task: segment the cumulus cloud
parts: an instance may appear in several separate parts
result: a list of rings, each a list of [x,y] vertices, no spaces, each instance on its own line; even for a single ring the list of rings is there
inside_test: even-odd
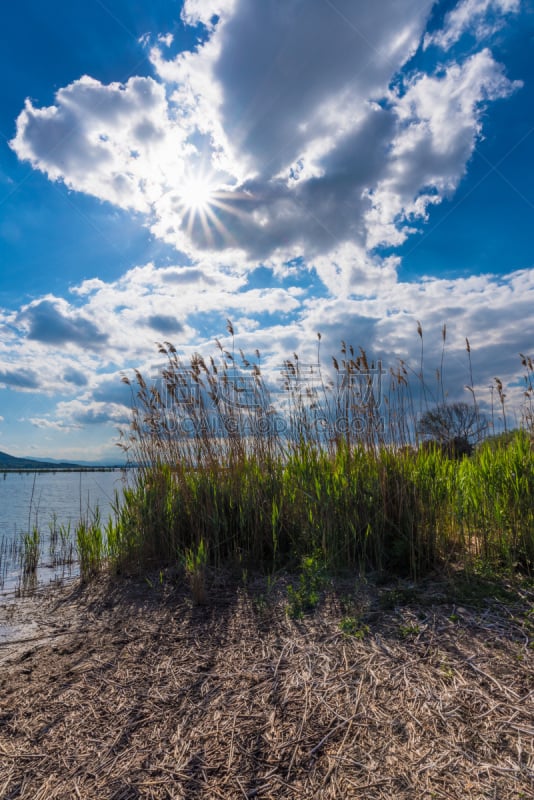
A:
[[[214,24],[214,18],[230,13],[234,6],[237,0],[185,0],[181,16],[183,20],[186,24],[194,26],[200,24],[210,27]]]
[[[17,133],[11,144],[18,156],[70,187],[143,214],[154,234],[196,259],[213,253],[244,254],[251,260],[283,259],[327,253],[350,241],[370,249],[378,243],[399,244],[411,230],[411,223],[454,189],[463,174],[481,128],[481,117],[486,103],[507,96],[520,85],[508,80],[488,49],[423,74],[401,74],[420,44],[433,4],[432,0],[394,0],[356,6],[348,0],[293,0],[283,5],[272,0],[254,6],[244,0],[185,2],[181,16],[188,25],[205,25],[208,35],[193,49],[168,58],[157,45],[150,51],[156,78],[133,77],[126,83],[105,85],[86,75],[57,92],[54,105],[38,109],[28,100],[17,121]],[[464,0],[446,18],[447,36],[456,36],[470,21],[485,19],[492,10],[502,14],[516,10],[515,0]]]
[[[166,335],[174,334],[175,335],[183,331],[183,326],[175,316],[168,314],[151,314],[146,321],[147,325],[157,332]]]
[[[76,369],[71,366],[64,371],[63,376],[63,380],[75,386],[80,387],[87,385],[88,381],[88,378],[86,374],[80,370]]]
[[[82,426],[114,423],[118,425],[126,425],[130,420],[130,415],[124,406],[105,403],[92,403],[86,404],[75,401],[68,404],[59,404],[58,411],[62,411],[68,413],[75,422]]]
[[[68,422],[56,419],[52,419],[45,417],[34,416],[27,419],[18,420],[21,422],[29,421],[35,428],[65,433],[70,433],[76,430],[79,430],[83,427],[79,424],[76,424],[70,421]]]
[[[313,341],[316,330],[323,333],[323,352],[333,352],[341,339],[366,349],[370,358],[381,358],[386,368],[395,366],[401,358],[412,371],[412,381],[417,384],[416,374],[419,370],[420,340],[417,334],[417,322],[421,322],[424,334],[426,377],[430,390],[436,391],[435,370],[441,365],[442,327],[446,323],[447,333],[444,383],[451,399],[469,398],[464,388],[470,381],[466,344],[466,336],[470,341],[475,387],[481,402],[489,402],[489,386],[497,375],[509,385],[510,401],[521,370],[519,352],[534,340],[534,320],[528,309],[534,300],[534,269],[515,271],[506,276],[482,275],[447,280],[428,276],[418,282],[396,281],[378,283],[363,296],[351,296],[309,301],[300,337],[300,342]]]
[[[0,369],[0,385],[21,390],[33,390],[39,388],[39,379],[38,374],[32,370]]]
[[[81,430],[87,426],[106,425],[118,426],[127,425],[130,420],[132,400],[131,389],[123,383],[119,371],[103,375],[92,376],[90,385],[86,385],[83,392],[69,399],[61,399],[56,405],[53,412],[40,416],[33,416],[29,420],[35,427],[67,432]],[[61,396],[66,397],[64,391]]]
[[[128,423],[132,399],[130,389],[121,382],[121,372],[129,366],[139,367],[146,378],[154,378],[162,367],[153,336],[138,337],[156,295],[175,287],[178,297],[182,297],[182,332],[168,336],[186,360],[195,352],[216,355],[214,336],[220,336],[225,347],[232,347],[225,330],[226,317],[231,316],[236,332],[236,345],[250,355],[259,348],[265,373],[275,380],[286,357],[296,350],[306,364],[317,360],[317,332],[322,332],[322,352],[326,363],[337,351],[341,339],[366,349],[371,360],[381,358],[387,369],[401,359],[418,370],[420,342],[416,332],[417,320],[423,324],[428,381],[432,384],[434,368],[441,362],[441,325],[448,324],[445,382],[452,393],[462,396],[469,377],[464,337],[470,338],[476,386],[482,400],[488,396],[488,387],[496,374],[505,381],[516,381],[521,364],[513,357],[534,340],[534,321],[530,312],[534,301],[534,269],[516,271],[507,276],[481,275],[447,280],[428,276],[416,282],[398,280],[396,259],[371,258],[357,245],[345,244],[329,255],[318,256],[309,267],[333,290],[324,296],[290,287],[251,288],[246,277],[227,276],[199,290],[200,284],[168,283],[168,278],[181,272],[175,267],[157,270],[152,264],[136,268],[115,282],[79,287],[77,313],[100,319],[114,310],[123,330],[124,344],[111,350],[114,368],[104,373],[101,360],[85,362],[82,370],[62,347],[32,342],[23,336],[18,345],[13,344],[0,369],[0,384],[17,389],[46,392],[62,399],[50,415],[31,418],[39,427],[74,431],[89,425],[109,426],[110,433]],[[209,334],[200,336],[191,319],[204,316],[210,321]],[[56,366],[53,370],[42,370],[43,357]]]
[[[295,162],[315,139],[327,136],[335,141],[354,128],[362,113],[362,107],[369,99],[383,94],[392,76],[416,49],[432,2],[386,0],[380,4],[361,4],[356,8],[350,0],[339,0],[335,3],[294,0],[282,6],[274,1],[253,6],[246,2],[240,2],[220,32],[220,51],[213,64],[213,72],[222,89],[222,127],[261,180],[267,180]]]
[[[461,0],[445,15],[441,29],[425,36],[434,0],[384,0],[380,3],[355,3],[350,0],[273,0],[186,0],[181,11],[185,24],[204,27],[193,50],[170,55],[171,37],[162,34],[149,52],[154,77],[132,77],[125,83],[104,84],[86,75],[58,91],[51,106],[38,109],[29,99],[19,116],[11,146],[18,156],[56,181],[138,214],[154,235],[190,256],[189,266],[136,265],[117,280],[92,279],[72,288],[70,300],[48,296],[31,302],[8,320],[23,344],[13,342],[0,374],[22,382],[45,349],[57,358],[58,373],[71,392],[83,386],[84,394],[59,406],[74,425],[119,420],[126,402],[120,391],[102,378],[83,383],[87,370],[116,370],[131,362],[150,365],[155,338],[170,338],[185,354],[208,343],[203,320],[209,320],[210,338],[223,328],[228,315],[250,335],[250,343],[270,352],[273,364],[295,349],[312,354],[316,332],[373,348],[386,359],[417,357],[416,319],[434,331],[449,323],[448,347],[459,356],[468,336],[478,333],[481,349],[503,373],[513,374],[492,349],[499,340],[514,348],[527,336],[534,285],[533,270],[514,273],[501,280],[492,275],[446,282],[432,277],[413,283],[398,280],[399,257],[379,255],[380,246],[397,247],[419,228],[433,208],[457,189],[481,136],[487,106],[516,92],[522,83],[510,80],[484,39],[519,8],[519,0]],[[260,262],[271,273],[271,285],[259,289],[251,277]],[[453,47],[466,32],[472,34],[467,55]],[[15,358],[25,359],[26,372],[14,368]],[[428,49],[423,59],[412,61],[422,44]],[[50,386],[34,373],[35,384]]]
[[[173,43],[174,39],[174,37],[172,33],[168,33],[166,34],[159,34],[157,38],[158,42],[166,46],[166,47],[170,47]]]
[[[399,245],[413,229],[410,224],[418,218],[426,219],[429,206],[440,202],[443,197],[450,196],[458,186],[482,129],[481,110],[486,102],[506,97],[523,84],[519,81],[512,82],[504,75],[502,67],[496,62],[487,48],[470,57],[462,64],[453,63],[447,66],[441,75],[432,76],[417,74],[408,81],[402,94],[393,97],[392,102],[398,122],[384,174],[371,191],[372,207],[366,214],[368,248],[380,244]]]
[[[238,268],[222,271],[206,265],[203,269],[173,266],[161,268],[149,264],[133,268],[115,281],[91,280],[71,288],[72,300],[48,295],[4,316],[3,335],[0,341],[0,384],[15,389],[32,391],[63,398],[76,396],[82,404],[109,403],[114,407],[131,405],[129,391],[120,382],[120,370],[132,365],[145,367],[149,372],[153,371],[156,353],[156,341],[169,340],[186,353],[192,353],[208,338],[210,347],[214,335],[225,330],[227,316],[250,317],[250,330],[257,324],[253,316],[267,318],[271,315],[297,313],[301,310],[304,290],[294,287],[255,288],[250,285],[246,274]],[[102,415],[102,408],[98,406],[98,420]],[[59,416],[58,424],[65,421]]]
[[[73,400],[58,403],[55,417],[32,417],[28,420],[34,427],[63,432],[70,432],[83,429],[87,426],[106,425],[127,425],[130,420],[130,416],[127,409],[123,406],[106,403],[100,403],[91,401]]]
[[[90,281],[73,288],[73,293],[86,300],[82,312],[96,320],[115,320],[113,339],[113,351],[117,359],[144,353],[153,346],[154,333],[172,334],[175,342],[186,345],[199,339],[193,320],[196,315],[204,314],[223,319],[229,314],[246,310],[270,314],[298,309],[298,299],[303,290],[294,287],[259,290],[248,286],[247,274],[238,267],[211,267],[206,263],[202,269],[175,266],[160,268],[147,264],[130,270],[115,282]],[[113,353],[106,351],[106,355],[111,358]]]
[[[106,344],[108,337],[107,333],[99,330],[97,326],[77,310],[70,308],[64,300],[56,299],[34,301],[23,309],[18,316],[17,322],[26,329],[28,339],[54,345],[72,344],[84,347],[98,348]]]
[[[183,155],[189,154],[185,142],[186,133],[177,125],[171,125],[164,86],[151,78],[133,77],[125,84],[114,83],[105,85],[87,75],[56,92],[55,105],[39,109],[29,99],[17,120],[17,133],[10,144],[20,158],[30,161],[34,167],[46,173],[51,180],[63,180],[69,187],[109,201],[123,208],[148,213],[152,202],[158,198],[165,186],[165,169],[178,169],[177,180],[181,177],[179,170],[181,161],[173,157],[172,152],[183,150]]]
[[[131,407],[131,390],[121,379],[122,375],[118,372],[114,372],[103,376],[99,376],[98,380],[91,390],[84,395],[86,399],[97,402],[101,404],[108,404],[115,408],[120,407]]]
[[[449,48],[459,40],[464,33],[470,32],[479,40],[491,35],[504,25],[506,16],[518,12],[520,8],[520,0],[461,0],[445,17],[443,28],[431,34],[426,35],[424,41],[425,48],[433,44],[445,50]]]

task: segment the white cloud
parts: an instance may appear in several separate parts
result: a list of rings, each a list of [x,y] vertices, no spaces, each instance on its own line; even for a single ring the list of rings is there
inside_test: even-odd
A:
[[[183,177],[183,159],[194,151],[186,142],[186,133],[170,119],[164,86],[150,78],[131,78],[125,85],[116,83],[105,85],[90,77],[84,76],[56,93],[56,105],[37,110],[29,99],[17,120],[17,133],[11,144],[20,159],[29,160],[34,167],[46,173],[51,180],[63,180],[69,188],[90,194],[124,208],[148,214],[154,201],[160,197],[167,183],[166,175],[175,173],[177,182]]]
[[[259,289],[247,285],[247,276],[240,270],[174,266],[157,269],[152,263],[133,268],[114,282],[93,279],[71,288],[72,300],[49,295],[36,299],[19,310],[4,314],[4,335],[0,343],[0,385],[21,391],[52,395],[96,397],[99,401],[114,401],[108,386],[106,397],[98,395],[102,392],[103,370],[113,369],[111,382],[119,386],[118,370],[132,364],[150,363],[154,357],[156,341],[170,340],[187,352],[192,352],[203,343],[197,321],[208,317],[220,331],[224,331],[226,317],[299,313],[305,291],[296,287]],[[45,368],[45,364],[54,364],[54,369]]]
[[[127,406],[113,403],[77,399],[71,401],[58,403],[57,410],[57,415],[59,419],[64,419],[69,420],[70,427],[84,427],[88,425],[108,424],[111,423],[117,425],[127,425],[130,420],[130,414]]]
[[[385,173],[371,193],[372,208],[365,214],[368,231],[367,245],[371,248],[382,243],[393,245],[400,244],[412,230],[410,223],[419,218],[426,219],[429,206],[440,202],[457,188],[482,130],[481,113],[485,103],[508,96],[523,85],[520,81],[511,82],[505,77],[502,67],[493,58],[489,50],[485,49],[469,58],[462,64],[452,63],[438,76],[418,74],[409,81],[403,94],[392,97],[392,106],[399,122],[392,141]]]
[[[28,339],[64,348],[70,346],[81,347],[85,349],[99,350],[108,343],[108,334],[102,330],[84,313],[70,307],[65,299],[50,297],[38,299],[23,307],[16,319],[17,326],[25,331]]]
[[[236,3],[236,0],[185,0],[181,16],[184,22],[189,25],[194,25],[201,24],[207,26],[211,26],[213,18],[219,16],[226,15],[232,11]]]
[[[336,251],[347,241],[370,248],[381,242],[397,246],[412,232],[414,222],[456,188],[481,133],[481,115],[488,102],[507,96],[521,84],[508,80],[488,49],[429,73],[404,77],[395,93],[388,86],[419,45],[433,1],[396,0],[356,7],[351,3],[295,0],[283,8],[273,0],[258,5],[236,2],[186,3],[182,15],[188,23],[209,25],[209,36],[193,50],[167,59],[156,46],[150,54],[158,78],[132,78],[125,84],[106,85],[86,76],[57,92],[54,106],[37,110],[29,100],[17,121],[17,135],[11,144],[18,156],[70,187],[141,213],[155,235],[195,259],[225,253],[225,261],[286,260]],[[192,187],[201,178],[207,186],[206,206],[196,209],[187,204]],[[500,10],[513,10],[513,2],[501,0]],[[478,2],[477,19],[484,7]]]
[[[34,416],[32,417],[19,419],[19,422],[28,422],[34,427],[46,430],[52,430],[58,432],[70,432],[81,429],[82,425],[78,423],[60,421],[55,419],[50,419],[46,417]]]
[[[174,40],[174,37],[172,33],[169,33],[165,34],[159,34],[157,38],[157,41],[167,47],[169,47],[173,44]]]
[[[506,16],[518,12],[521,4],[519,0],[462,0],[445,16],[444,27],[434,33],[425,35],[424,44],[425,48],[433,44],[445,50],[449,48],[459,40],[464,33],[469,31],[479,40],[492,35],[504,25]]]
[[[427,348],[430,358],[439,356],[441,324],[448,323],[452,377],[461,388],[466,335],[483,363],[481,382],[491,379],[489,369],[511,380],[517,371],[506,359],[534,337],[530,311],[534,290],[534,271],[447,281],[431,278],[412,283],[398,280],[398,257],[381,258],[373,251],[379,244],[399,245],[425,220],[432,208],[457,189],[483,130],[483,115],[489,103],[508,96],[522,84],[510,80],[487,47],[465,57],[451,53],[445,64],[425,54],[426,73],[405,68],[421,43],[434,0],[384,0],[380,3],[355,3],[350,0],[261,0],[186,0],[181,16],[188,25],[204,25],[203,36],[192,51],[169,56],[170,33],[149,51],[155,77],[105,85],[87,75],[59,90],[51,107],[37,108],[28,100],[17,121],[17,133],[11,145],[19,157],[69,187],[138,213],[156,236],[189,255],[191,265],[159,268],[150,263],[129,269],[119,280],[92,279],[72,288],[70,300],[47,295],[4,317],[9,333],[0,345],[0,382],[28,391],[63,392],[66,398],[46,423],[77,425],[118,420],[124,406],[111,389],[120,369],[133,363],[152,368],[155,340],[170,339],[186,354],[210,345],[229,315],[248,336],[247,347],[265,349],[274,365],[295,349],[313,358],[316,331],[322,331],[332,352],[341,338],[374,350],[385,359],[418,359],[417,319],[437,335]],[[467,30],[480,38],[520,6],[516,0],[462,0],[445,18],[444,28],[424,41],[448,48]],[[191,208],[183,188],[201,178],[207,195],[206,204]],[[273,273],[272,287],[258,289],[248,277],[260,262]],[[307,270],[320,286],[317,294],[291,285],[291,276]],[[39,368],[45,358],[56,365],[53,376]]]
[[[311,264],[330,292],[322,298],[296,288],[250,288],[245,275],[206,274],[197,268],[156,268],[151,264],[135,268],[115,282],[92,281],[75,288],[76,314],[102,324],[106,319],[114,331],[106,358],[92,356],[81,343],[70,353],[61,342],[31,340],[27,328],[13,329],[13,339],[0,349],[0,381],[11,388],[61,398],[52,412],[32,416],[32,423],[42,428],[81,430],[84,426],[108,425],[111,431],[128,422],[129,391],[120,381],[120,371],[136,365],[146,376],[154,375],[160,361],[155,342],[170,339],[185,359],[198,350],[206,355],[215,354],[214,339],[218,335],[228,347],[230,343],[225,330],[226,317],[232,318],[236,331],[236,345],[250,355],[259,348],[265,368],[278,370],[286,357],[296,350],[304,363],[316,360],[317,332],[323,333],[322,352],[326,363],[337,350],[341,339],[366,349],[370,358],[381,358],[386,367],[394,366],[401,357],[415,371],[418,367],[420,341],[415,330],[418,319],[424,329],[427,379],[433,385],[433,371],[441,360],[441,327],[446,322],[448,330],[445,379],[451,393],[462,396],[469,377],[464,337],[470,338],[476,386],[482,400],[488,396],[488,386],[497,374],[507,384],[517,382],[520,369],[518,353],[528,351],[528,344],[534,340],[534,321],[530,312],[534,302],[534,269],[516,271],[507,276],[482,275],[448,280],[428,277],[416,282],[398,280],[395,262],[371,260],[359,246],[345,244],[329,256],[319,256]],[[147,325],[147,319],[158,312],[177,322],[176,336],[164,326],[158,333]],[[196,321],[200,314],[210,320],[210,334],[199,336]],[[75,308],[61,307],[65,317]],[[54,370],[43,369],[43,364],[54,364]],[[508,388],[510,399],[516,390]]]
[[[395,255],[385,259],[369,255],[363,247],[350,243],[346,243],[325,255],[320,255],[314,258],[311,262],[321,280],[332,296],[343,298],[357,297],[362,298],[373,298],[397,284],[397,270],[400,261]]]
[[[283,9],[271,0],[256,7],[240,0],[235,2],[185,3],[182,17],[190,24],[210,24],[216,14],[223,19],[210,27],[210,37],[194,50],[166,60],[157,47],[150,52],[159,80],[132,77],[127,84],[104,85],[86,76],[57,92],[55,106],[37,110],[29,100],[18,119],[13,150],[54,179],[62,179],[70,187],[144,214],[155,235],[193,257],[224,251],[236,260],[240,251],[253,259],[281,259],[330,252],[351,241],[370,248],[379,243],[400,244],[412,230],[412,223],[457,186],[481,131],[480,119],[484,103],[507,95],[520,85],[509,81],[488,50],[481,51],[462,64],[451,62],[444,73],[410,77],[401,94],[392,94],[387,85],[418,46],[432,3],[412,0],[355,8],[348,0],[334,4],[296,0]],[[183,189],[201,174],[214,190],[205,209],[189,209]],[[458,6],[449,28],[465,6],[465,14],[473,12],[469,1]],[[476,11],[477,18],[490,7],[479,0]],[[501,0],[500,10],[513,10],[513,2]]]

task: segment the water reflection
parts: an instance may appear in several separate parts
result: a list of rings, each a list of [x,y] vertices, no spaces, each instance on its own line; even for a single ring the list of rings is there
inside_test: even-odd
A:
[[[104,527],[109,518],[114,516],[114,509],[131,474],[120,470],[101,472],[70,472],[4,473],[0,486],[0,589],[3,593],[75,575],[78,570],[75,536],[76,527],[80,520],[91,521],[97,513]]]

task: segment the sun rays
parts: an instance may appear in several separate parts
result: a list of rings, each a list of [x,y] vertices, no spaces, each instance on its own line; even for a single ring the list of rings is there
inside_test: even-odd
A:
[[[188,178],[184,183],[180,193],[184,208],[187,213],[205,213],[209,208],[213,198],[214,189],[214,185],[209,179],[201,175]]]
[[[214,173],[199,172],[186,174],[180,182],[179,188],[167,194],[167,200],[170,204],[174,215],[178,218],[180,226],[190,239],[198,241],[200,235],[210,247],[218,238],[233,246],[235,242],[229,225],[229,217],[246,217],[243,203],[251,199],[250,195],[224,183]]]

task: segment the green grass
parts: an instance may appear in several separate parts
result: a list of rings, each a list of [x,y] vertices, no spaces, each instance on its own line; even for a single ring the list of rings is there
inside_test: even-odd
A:
[[[196,356],[185,366],[171,345],[160,347],[168,360],[159,385],[148,385],[138,372],[135,385],[125,378],[132,389],[132,424],[120,443],[132,462],[139,465],[135,484],[116,499],[116,518],[103,533],[99,519],[82,525],[76,531],[83,575],[88,578],[108,562],[118,570],[144,570],[165,565],[182,565],[199,603],[205,599],[207,570],[229,566],[242,575],[258,570],[269,575],[282,568],[296,574],[299,582],[289,590],[289,612],[296,616],[318,603],[323,575],[348,572],[396,575],[416,578],[460,564],[470,574],[534,570],[534,461],[529,413],[532,404],[531,361],[527,360],[525,429],[476,447],[470,457],[452,458],[446,447],[419,444],[415,411],[416,397],[430,397],[430,391],[422,391],[423,369],[417,377],[419,394],[410,385],[410,374],[403,362],[391,372],[380,405],[372,391],[365,391],[365,382],[373,370],[362,350],[358,356],[343,344],[340,359],[333,359],[335,373],[342,373],[353,394],[336,395],[326,378],[312,391],[304,381],[298,356],[286,361],[285,430],[280,431],[273,421],[279,420],[257,360],[253,367],[242,354],[238,370],[234,351],[220,349],[219,363]],[[249,405],[229,399],[229,385],[246,368],[253,381],[248,386]],[[360,428],[332,426],[332,420],[346,419],[357,410]]]
[[[453,461],[436,449],[407,453],[340,446],[333,454],[306,446],[288,458],[262,462],[250,455],[228,466],[194,469],[174,468],[163,463],[142,469],[136,486],[126,491],[111,537],[107,538],[115,561],[138,566],[187,560],[203,542],[212,566],[234,564],[247,569],[275,570],[284,567],[296,569],[310,553],[319,553],[327,571],[381,571],[418,578],[432,570],[460,561],[475,571],[486,565],[488,569],[531,569],[534,562],[534,461],[527,436],[519,434],[502,450],[479,449],[472,457]]]
[[[88,580],[99,572],[105,557],[107,549],[103,532],[101,519],[98,507],[92,512],[90,519],[88,514],[78,522],[75,529],[76,543],[80,566],[80,573],[83,580]]]
[[[34,526],[31,532],[23,534],[23,548],[21,557],[23,570],[23,577],[26,578],[35,574],[37,569],[40,557],[40,533],[38,527]]]

